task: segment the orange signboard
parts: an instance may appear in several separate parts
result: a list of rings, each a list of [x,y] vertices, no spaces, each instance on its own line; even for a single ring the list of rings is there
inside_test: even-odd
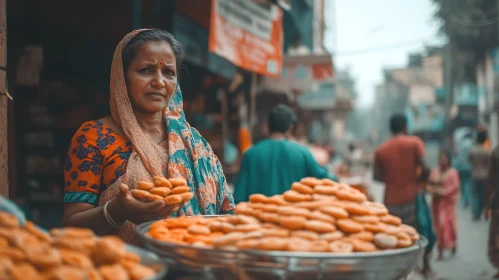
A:
[[[282,24],[283,12],[276,6],[264,7],[257,4],[252,1],[244,0],[212,0],[209,41],[209,51],[218,55],[228,60],[238,66],[244,69],[268,76],[276,77],[280,76],[282,67],[282,43],[283,39]]]

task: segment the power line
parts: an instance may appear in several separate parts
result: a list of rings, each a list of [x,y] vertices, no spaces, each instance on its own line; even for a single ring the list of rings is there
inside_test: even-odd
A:
[[[368,48],[349,51],[343,52],[339,51],[341,52],[334,53],[334,56],[349,56],[362,54],[382,51],[386,50],[399,48],[412,46],[415,45],[419,45],[424,43],[428,43],[431,41],[440,40],[437,38],[424,38],[422,39],[409,41],[392,44],[383,46]]]

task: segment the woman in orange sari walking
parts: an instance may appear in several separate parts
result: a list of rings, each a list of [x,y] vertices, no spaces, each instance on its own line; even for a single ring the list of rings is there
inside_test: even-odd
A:
[[[451,167],[451,159],[450,154],[441,151],[439,158],[439,166],[433,169],[430,175],[429,182],[428,192],[433,195],[432,203],[432,207],[434,226],[437,238],[438,248],[439,251],[438,260],[443,260],[443,253],[445,249],[451,249],[453,256],[456,252],[457,228],[456,205],[460,183],[458,171]]]

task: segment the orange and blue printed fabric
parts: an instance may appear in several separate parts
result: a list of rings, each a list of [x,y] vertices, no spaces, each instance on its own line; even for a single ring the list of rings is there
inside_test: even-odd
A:
[[[99,121],[90,121],[84,123],[74,135],[66,158],[64,170],[65,184],[64,203],[87,203],[98,206],[100,195],[110,186],[125,174],[128,160],[132,152],[132,144],[105,125]],[[182,93],[178,87],[170,102],[169,110],[179,113],[177,118],[165,117],[168,135],[176,134],[178,140],[188,144],[185,148],[174,151],[169,151],[168,165],[182,167],[182,174],[187,174],[186,179],[196,195],[192,200],[171,216],[184,215],[211,215],[232,213],[234,208],[234,200],[228,189],[225,177],[220,162],[205,139],[200,135],[198,131],[190,126],[185,119],[185,115],[182,109]],[[215,181],[214,184],[206,184],[207,179]],[[208,187],[216,184],[216,188]],[[168,147],[172,148],[172,142]]]

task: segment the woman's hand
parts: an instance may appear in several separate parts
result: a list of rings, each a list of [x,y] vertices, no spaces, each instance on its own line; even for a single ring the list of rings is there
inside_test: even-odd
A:
[[[108,210],[111,217],[118,223],[122,223],[128,220],[136,224],[142,223],[156,219],[159,217],[166,217],[179,210],[182,205],[181,204],[171,205],[166,205],[163,200],[146,203],[135,199],[131,194],[129,188],[126,184],[121,184],[119,194],[108,204]]]

